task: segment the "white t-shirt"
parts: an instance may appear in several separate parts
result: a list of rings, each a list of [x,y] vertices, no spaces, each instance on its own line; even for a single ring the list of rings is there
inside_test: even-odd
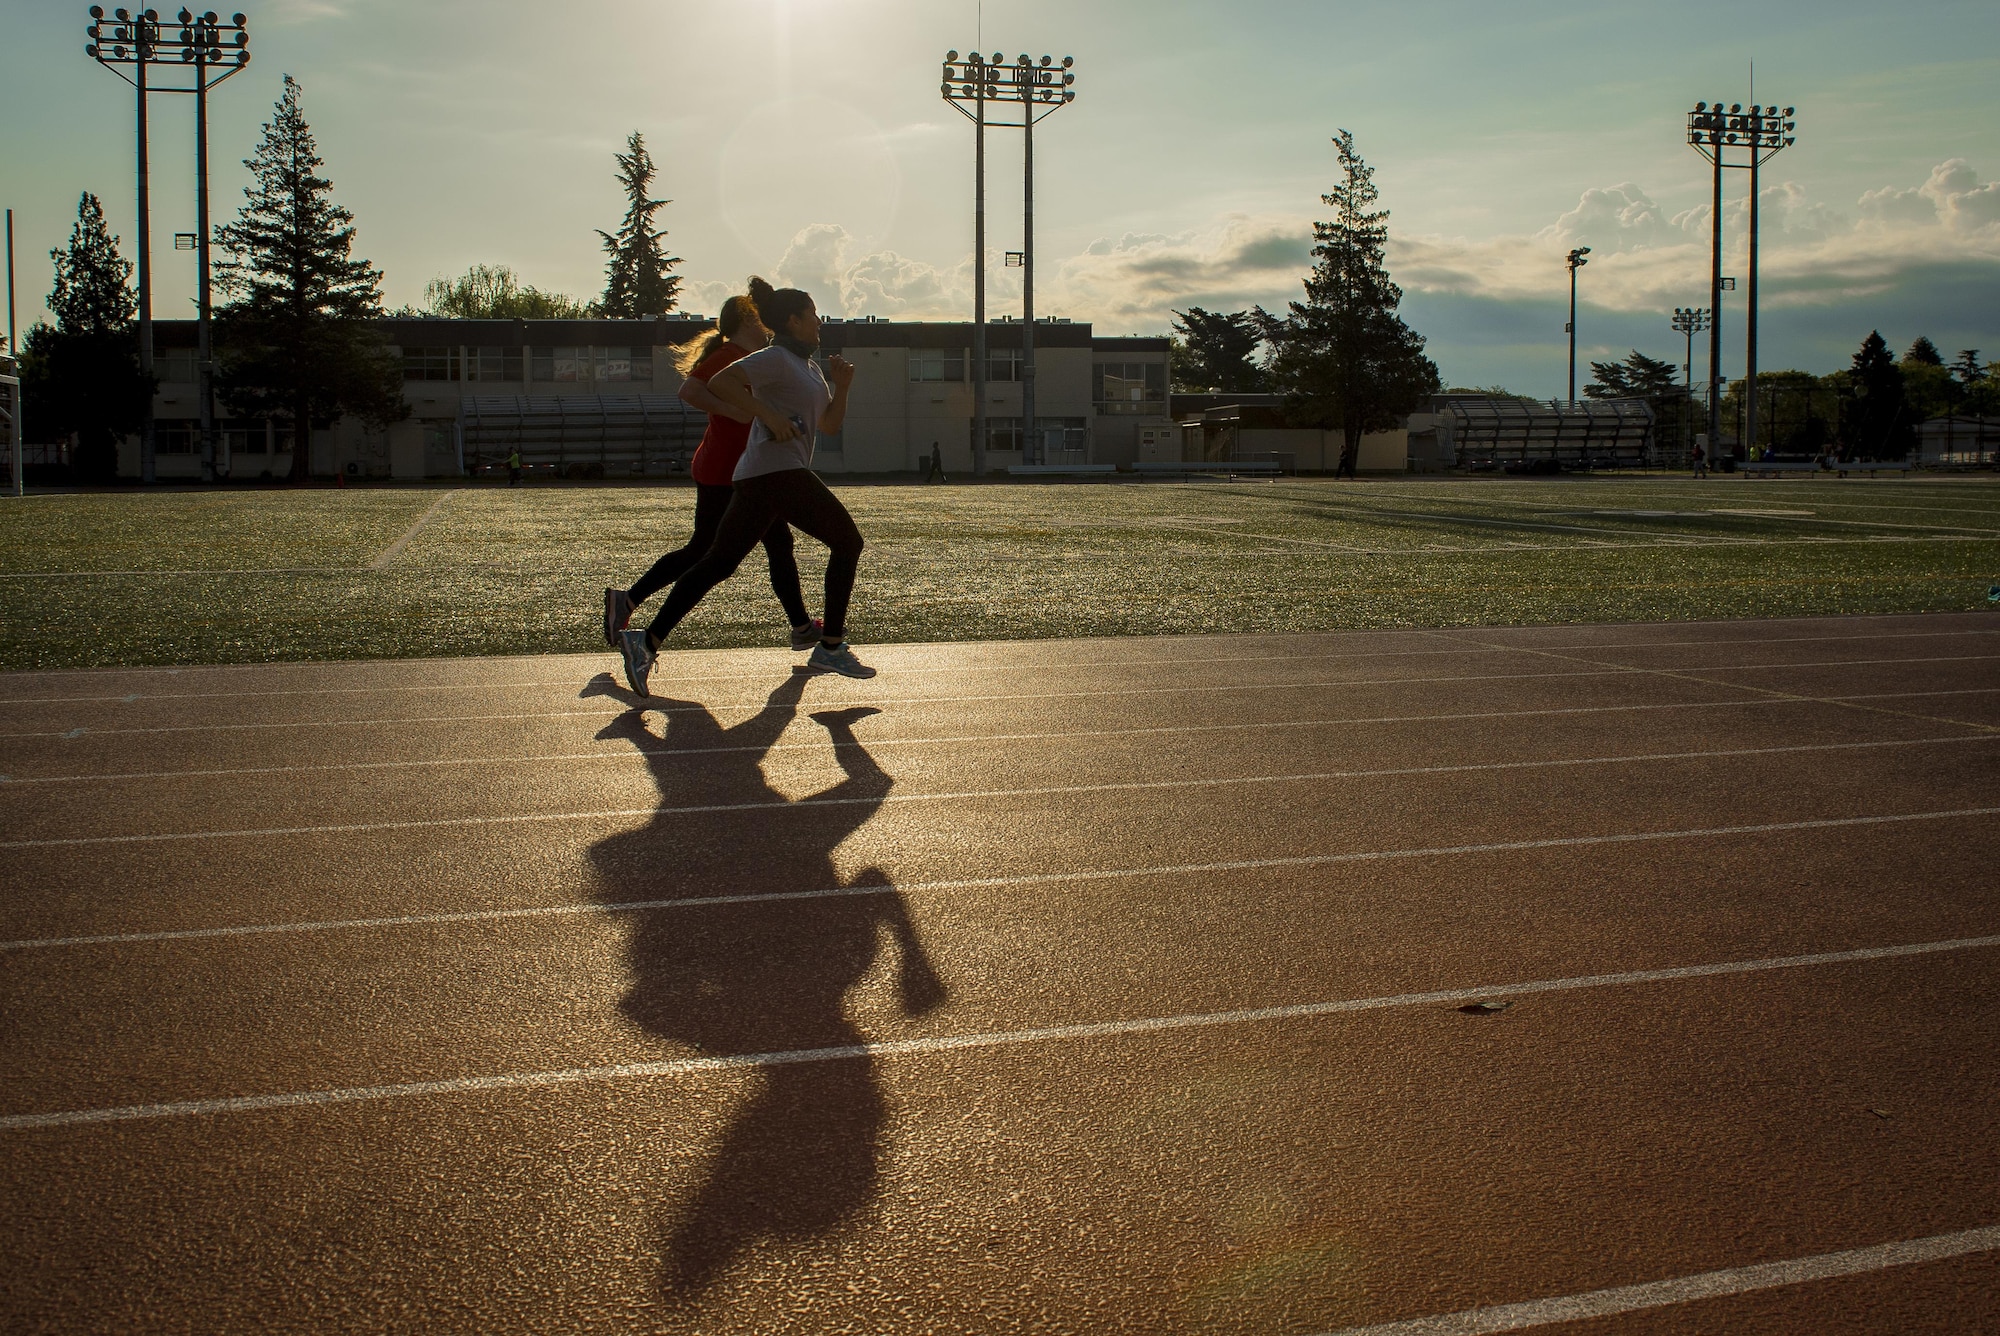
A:
[[[831,402],[832,393],[818,365],[775,344],[738,360],[731,369],[741,369],[757,399],[793,419],[798,434],[790,441],[774,441],[761,418],[752,422],[747,445],[734,471],[732,480],[742,480],[772,473],[809,468],[820,415]]]

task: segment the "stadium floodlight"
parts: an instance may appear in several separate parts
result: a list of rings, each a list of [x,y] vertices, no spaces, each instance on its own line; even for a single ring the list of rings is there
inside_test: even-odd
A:
[[[1709,436],[1711,456],[1720,438],[1721,407],[1720,376],[1721,347],[1720,294],[1725,289],[1721,270],[1723,177],[1725,167],[1749,171],[1749,262],[1746,310],[1746,397],[1745,444],[1754,444],[1757,432],[1758,287],[1760,216],[1760,171],[1764,162],[1795,143],[1796,108],[1754,103],[1747,110],[1738,102],[1725,107],[1719,101],[1700,101],[1687,116],[1687,142],[1711,161],[1713,175],[1711,213],[1711,299],[1708,330],[1710,337],[1709,402]]]
[[[1569,348],[1568,359],[1568,401],[1576,402],[1576,333],[1577,271],[1588,263],[1587,257],[1591,252],[1591,248],[1586,246],[1572,249],[1568,254],[1567,261],[1570,283],[1569,321],[1566,327]]]
[[[1694,335],[1707,329],[1710,315],[1709,308],[1675,308],[1672,325],[1673,329],[1684,334],[1686,341],[1684,360],[1684,384],[1691,396],[1691,359],[1692,339]]]
[[[1021,385],[1023,462],[1040,462],[1042,445],[1037,428],[1035,378],[1033,131],[1035,124],[1074,100],[1074,57],[1019,55],[1011,66],[998,51],[989,60],[975,52],[962,60],[956,50],[947,52],[942,71],[942,97],[975,123],[975,260],[973,469],[982,476],[986,466],[987,361],[985,299],[985,130],[989,126],[1024,130],[1024,238],[1020,258],[1023,288]]]
[[[207,91],[249,64],[246,15],[237,11],[225,24],[213,10],[198,15],[183,7],[172,23],[164,23],[154,8],[135,14],[121,7],[108,19],[102,6],[92,5],[85,53],[133,85],[137,99],[139,337],[141,372],[150,378],[153,367],[150,256],[148,93],[192,93],[196,99],[197,153],[197,242],[199,278],[198,350],[203,477],[213,479],[215,458],[207,113]],[[149,396],[141,431],[141,475],[144,482],[156,481],[155,429]],[[188,77],[156,85],[148,83],[151,66],[181,67]]]

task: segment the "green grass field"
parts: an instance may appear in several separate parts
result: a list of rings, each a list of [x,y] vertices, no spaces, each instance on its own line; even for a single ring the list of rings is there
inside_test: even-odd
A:
[[[853,486],[840,491],[869,540],[850,630],[856,643],[1961,610],[1988,606],[1987,588],[2000,577],[2000,481],[1984,477],[1901,480],[1603,479],[1331,482],[1323,480],[949,487]],[[694,493],[685,487],[557,486],[510,489],[486,484],[457,488],[111,493],[0,499],[0,669],[581,651],[603,647],[597,629],[601,587],[629,582],[687,531]],[[756,555],[685,624],[673,643],[691,648],[783,644],[783,622]],[[821,548],[801,539],[809,603],[816,607]]]

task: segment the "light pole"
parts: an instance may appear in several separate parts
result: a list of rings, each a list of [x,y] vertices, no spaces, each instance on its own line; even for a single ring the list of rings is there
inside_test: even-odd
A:
[[[1746,390],[1748,401],[1745,436],[1755,442],[1758,296],[1759,173],[1762,163],[1795,141],[1788,133],[1795,128],[1794,108],[1753,105],[1746,114],[1742,105],[1701,102],[1687,116],[1688,143],[1710,160],[1713,168],[1708,433],[1710,455],[1715,456],[1720,438],[1720,356],[1721,352],[1720,295],[1722,288],[1722,175],[1725,167],[1747,169],[1751,172],[1749,246],[1750,275],[1746,321]],[[1728,160],[1735,149],[1742,161]]]
[[[1568,401],[1573,403],[1576,399],[1576,329],[1577,271],[1588,263],[1586,257],[1592,252],[1590,247],[1581,247],[1570,250],[1567,257],[1570,285],[1570,298],[1569,321],[1566,327],[1569,338],[1568,377]]]
[[[199,298],[198,349],[203,477],[213,478],[214,444],[211,281],[209,247],[206,92],[248,64],[247,31],[243,13],[236,13],[225,25],[212,10],[198,16],[184,8],[178,14],[178,28],[164,28],[156,9],[134,15],[121,7],[108,19],[102,6],[92,5],[86,53],[130,82],[137,92],[138,260],[141,375],[150,379],[153,367],[150,266],[150,238],[147,103],[149,65],[183,66],[191,76],[191,82],[163,85],[150,91],[196,95]],[[156,452],[152,400],[148,395],[141,434],[141,475],[147,484],[156,480]],[[132,65],[131,76],[118,67]]]
[[[1710,312],[1707,308],[1675,308],[1672,325],[1675,331],[1684,333],[1685,339],[1684,362],[1684,402],[1691,407],[1692,391],[1691,371],[1692,357],[1692,337],[1708,328]],[[1688,426],[1689,410],[1684,408],[1684,431]]]
[[[975,391],[973,465],[975,475],[984,475],[986,450],[986,327],[984,303],[984,130],[990,125],[1024,130],[1024,193],[1022,398],[1024,463],[1040,460],[1040,443],[1036,422],[1033,289],[1034,245],[1032,132],[1035,124],[1074,99],[1073,57],[1064,57],[1058,68],[1050,55],[1036,61],[1024,53],[1011,68],[997,52],[990,61],[975,53],[963,60],[955,50],[947,53],[943,68],[942,96],[975,123],[976,147],[974,378]],[[1019,108],[1018,119],[988,120],[988,103],[1007,103]]]

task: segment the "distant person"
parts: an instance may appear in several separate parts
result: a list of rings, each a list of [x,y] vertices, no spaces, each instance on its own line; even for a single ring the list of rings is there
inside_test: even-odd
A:
[[[634,692],[647,695],[649,675],[663,640],[714,586],[728,578],[773,525],[788,522],[831,549],[825,577],[824,624],[807,666],[852,677],[873,677],[875,670],[860,663],[846,643],[845,621],[864,541],[845,508],[810,468],[815,433],[837,434],[844,422],[855,366],[837,354],[829,358],[827,375],[811,359],[819,344],[821,320],[808,293],[798,289],[776,289],[754,277],[749,291],[762,322],[776,334],[773,346],[745,357],[713,376],[708,388],[720,401],[753,417],[747,445],[733,473],[734,492],[710,550],[675,582],[651,628],[626,630],[619,636],[627,680]]]
[[[678,397],[708,415],[707,427],[688,470],[697,485],[693,532],[683,546],[665,554],[629,589],[605,588],[603,636],[614,649],[636,608],[690,570],[711,548],[734,493],[731,479],[750,436],[752,415],[721,400],[709,391],[709,382],[719,371],[771,344],[772,333],[761,321],[751,297],[739,295],[725,301],[714,332],[683,350],[675,361],[684,378]],[[805,608],[791,529],[777,521],[760,536],[768,558],[771,586],[789,618],[792,649],[805,652],[819,643],[819,626]]]
[[[1693,477],[1699,479],[1707,476],[1707,458],[1704,445],[1697,443],[1694,448],[1692,455]]]
[[[934,440],[929,459],[929,471],[926,478],[927,483],[936,482],[940,483],[949,482],[944,471],[939,443]]]
[[[522,468],[520,450],[517,448],[512,450],[507,458],[507,464],[510,487],[518,485],[522,476]]]

